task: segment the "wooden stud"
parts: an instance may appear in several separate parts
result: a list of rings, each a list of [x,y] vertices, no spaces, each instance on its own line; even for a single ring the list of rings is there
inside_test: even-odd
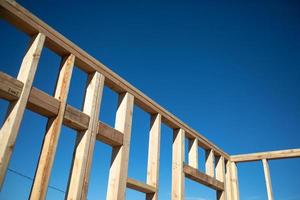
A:
[[[269,165],[267,160],[266,159],[262,159],[262,160],[264,171],[266,186],[267,190],[268,200],[272,200],[274,199],[273,195],[272,186],[270,174]]]
[[[187,140],[189,141],[188,160],[188,164],[192,167],[198,169],[198,139],[196,138],[192,139]]]
[[[214,152],[211,148],[211,150],[207,150],[205,151],[206,155],[205,167],[206,171],[205,169],[206,174],[212,177],[214,177],[215,164],[214,163],[215,161]]]
[[[124,134],[123,141],[123,145],[118,147],[113,147],[111,164],[110,168],[108,185],[107,196],[107,200],[121,200],[125,199],[126,184],[127,180],[128,170],[128,164],[130,144],[131,133],[132,117],[134,101],[134,97],[128,93],[123,93],[119,95],[119,104],[116,115],[115,128],[116,129]]]
[[[98,129],[98,122],[100,106],[104,84],[104,76],[97,72],[89,75],[85,99],[84,101],[83,112],[90,116],[90,119],[88,129],[83,133],[77,134],[76,145],[73,158],[72,170],[70,178],[69,183],[67,194],[67,200],[73,200],[86,199],[88,187],[89,176],[91,164],[92,161],[95,142]]]
[[[47,94],[42,91],[32,87],[27,105],[28,109],[41,115],[51,118],[57,116],[59,109],[60,105],[60,101],[52,96]],[[75,130],[79,131],[79,134],[88,129],[89,121],[90,117],[86,114],[79,110],[67,104],[66,106],[64,114],[63,124]],[[102,142],[111,146],[119,146],[123,144],[123,133],[115,129],[104,123],[99,121],[99,126],[97,134],[96,139]],[[0,84],[0,90],[3,89],[0,93],[0,98],[3,98],[7,100],[10,100],[12,96],[9,96],[11,92],[7,90],[7,86],[11,87],[15,89],[13,94],[17,94],[12,98],[16,98],[13,100],[18,100],[18,94],[20,94],[22,90],[22,83],[6,74],[0,72],[0,83],[6,83],[8,84],[2,88],[3,84]]]
[[[232,191],[232,199],[235,200],[239,200],[239,192],[238,177],[237,167],[235,162],[231,162],[231,175]]]
[[[225,180],[225,186],[226,200],[231,200],[232,198],[232,190],[231,175],[231,161],[227,161],[226,164]]]
[[[220,156],[219,156],[217,157],[216,158],[216,179],[224,183],[226,178],[225,177],[225,166],[224,157]],[[225,200],[225,190],[217,190],[217,200]],[[226,184],[225,185],[226,187]]]
[[[160,145],[161,125],[161,115],[159,114],[154,114],[156,115],[151,115],[150,129],[149,140],[148,155],[147,176],[147,184],[152,186],[156,189],[155,193],[150,194],[152,193],[146,195],[146,199],[149,200],[157,200],[158,198],[158,190],[159,182],[158,184],[159,178],[159,170],[160,150]]]
[[[12,0],[1,0],[0,4],[3,10],[3,18],[29,35],[38,32],[44,33],[47,37],[46,46],[60,55],[64,55],[67,53],[72,53],[76,58],[76,65],[85,71],[89,73],[97,71],[105,76],[105,85],[109,87],[113,90],[119,93],[127,91],[134,96],[136,105],[137,105],[147,112],[152,113],[160,113],[162,116],[162,122],[172,128],[183,128],[186,132],[186,136],[193,138],[198,137],[202,146],[208,149],[214,149],[216,155],[222,155],[225,159],[230,159],[229,155],[222,150],[196,131],[188,126],[172,114],[148,97],[125,80],[104,65],[99,61],[91,56],[72,42],[56,31],[44,22],[35,16],[16,2]]]
[[[46,198],[46,194],[53,164],[57,147],[60,134],[65,111],[67,98],[70,84],[75,57],[72,54],[62,60],[60,72],[56,87],[56,89],[54,97],[60,101],[60,104],[58,114],[55,118],[49,118],[47,125],[47,129],[43,143],[42,150],[40,154],[39,161],[34,180],[33,186],[31,192],[30,199],[32,200],[37,199],[41,200]]]
[[[45,36],[40,33],[34,37],[23,59],[19,72],[17,79],[24,84],[23,89],[18,100],[10,103],[8,113],[5,121],[0,131],[0,189],[3,183],[6,172],[10,159],[16,140],[21,122],[26,106],[31,88],[43,46],[45,40]]]
[[[184,182],[185,184],[183,166],[184,162],[184,158],[185,150],[184,152],[185,140],[185,131],[182,129],[174,129],[173,137],[172,154],[172,200],[183,200],[184,198]]]

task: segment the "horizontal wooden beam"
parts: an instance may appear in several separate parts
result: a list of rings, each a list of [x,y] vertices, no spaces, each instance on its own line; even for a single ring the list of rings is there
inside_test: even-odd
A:
[[[33,35],[39,32],[44,34],[46,37],[46,46],[60,55],[73,54],[76,58],[75,65],[79,67],[88,73],[97,71],[105,76],[105,84],[113,90],[119,93],[123,92],[127,92],[133,95],[135,100],[135,104],[142,108],[145,111],[151,114],[161,114],[162,118],[162,122],[174,129],[180,128],[184,130],[188,138],[198,138],[203,147],[209,149],[213,149],[216,155],[221,155],[228,159],[229,159],[229,155],[215,145],[206,138],[190,127],[151,99],[122,78],[104,65],[99,61],[91,56],[72,42],[59,33],[13,0],[2,0],[0,3],[0,9],[2,6],[1,16],[9,22],[29,35]]]
[[[293,158],[300,157],[300,149],[291,149],[287,150],[283,150],[273,151],[254,153],[248,154],[235,155],[231,156],[231,161],[236,162],[245,162],[256,161],[264,159],[270,160],[275,159],[280,159]]]
[[[0,95],[4,98],[10,101],[14,101],[19,99],[21,93],[19,92],[21,91],[23,87],[23,83],[22,82],[17,80],[2,72],[0,72],[1,81],[0,82]]]
[[[155,193],[156,191],[155,187],[149,185],[145,183],[143,183],[139,181],[135,180],[131,178],[127,178],[127,184],[126,186],[131,189],[141,192],[146,194]]]
[[[87,129],[88,127],[89,120],[89,116],[81,111],[69,105],[67,105],[66,108],[64,115],[64,119],[63,121],[64,125],[65,125],[75,130],[79,131],[83,131]]]
[[[57,99],[38,89],[32,87],[27,105],[27,108],[34,112],[46,117],[55,117],[58,113],[60,103]],[[87,129],[89,121],[89,116],[81,111],[67,104],[64,115],[63,124],[71,128],[80,132]],[[0,97],[9,101],[13,101],[17,100],[22,90],[22,86],[21,82],[13,78],[6,74],[1,72],[0,75]],[[106,144],[113,146],[119,146],[123,144],[123,134],[115,129],[99,121],[98,133],[97,134],[96,139]],[[13,95],[11,95],[10,88],[13,88]]]
[[[99,121],[98,135],[97,133],[96,139],[105,143],[111,146],[121,146],[123,143],[123,133],[111,127],[104,123],[100,122]]]
[[[218,191],[224,191],[224,183],[212,177],[207,175],[192,167],[185,164],[184,165],[184,172],[186,177],[197,182],[207,186]]]

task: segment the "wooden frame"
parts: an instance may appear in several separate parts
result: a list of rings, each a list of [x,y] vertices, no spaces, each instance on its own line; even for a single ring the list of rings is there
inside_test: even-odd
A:
[[[87,53],[43,22],[13,0],[0,0],[0,16],[22,31],[29,35],[33,39],[24,57],[19,74],[16,79],[0,71],[0,98],[10,101],[10,106],[5,122],[0,131],[0,190],[2,187],[7,169],[24,111],[28,109],[43,116],[48,118],[48,125],[33,184],[30,199],[45,199],[52,167],[62,125],[65,125],[77,131],[77,140],[66,199],[86,199],[88,188],[89,177],[95,142],[102,142],[112,147],[112,157],[108,185],[107,200],[124,200],[126,187],[145,193],[148,200],[157,200],[159,187],[159,169],[161,126],[162,123],[174,130],[172,152],[172,200],[184,200],[184,180],[188,178],[216,190],[216,198],[220,200],[239,200],[237,163],[262,160],[264,169],[269,200],[273,199],[273,194],[269,169],[268,160],[300,157],[300,149],[295,149],[230,156],[206,138],[180,120]],[[134,105],[138,106],[151,116],[147,173],[147,182],[143,183],[127,176],[131,133],[132,114]],[[32,86],[33,81],[40,55],[44,46],[48,48],[64,58],[54,96],[51,96]],[[83,111],[74,108],[66,103],[73,65],[77,66],[89,75]],[[116,115],[116,122],[114,128],[105,124],[98,119],[104,84],[119,94],[119,103]],[[206,150],[205,173],[198,171],[198,151],[199,147]],[[188,164],[184,163],[185,147],[185,139],[189,140],[188,153]]]
[[[10,104],[6,119],[0,131],[0,187],[2,186],[6,172],[10,159],[16,140],[19,129],[23,115],[25,110],[29,95],[32,84],[39,60],[44,43],[46,37],[41,33],[40,33],[34,37],[23,59],[19,72],[17,79],[23,83],[23,88],[18,99]]]

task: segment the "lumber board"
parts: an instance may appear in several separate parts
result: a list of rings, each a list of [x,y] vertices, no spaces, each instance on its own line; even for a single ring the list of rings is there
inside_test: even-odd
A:
[[[63,55],[70,53],[76,56],[75,65],[89,73],[96,70],[105,76],[105,84],[113,90],[119,93],[123,92],[127,92],[133,95],[135,100],[135,104],[137,105],[150,114],[160,113],[162,117],[162,122],[174,129],[181,128],[185,130],[187,137],[193,138],[197,137],[199,140],[202,147],[209,149],[214,149],[216,155],[221,155],[228,159],[229,159],[229,155],[196,131],[184,123],[176,117],[144,94],[111,70],[76,45],[35,16],[16,2],[11,0],[1,0],[0,5],[2,8],[2,16],[8,21],[21,30],[30,35],[40,32],[46,35],[46,46],[58,54]]]
[[[66,196],[68,200],[75,199],[81,199],[83,200],[87,198],[89,178],[91,165],[93,157],[94,147],[96,141],[96,137],[98,130],[98,122],[103,89],[104,85],[104,76],[96,71],[95,73],[89,74],[87,84],[85,97],[83,107],[83,112],[90,117],[88,128],[81,134],[77,134],[76,142],[76,146],[73,155],[72,168],[71,172]]]
[[[51,173],[57,148],[64,116],[66,104],[73,68],[75,58],[74,55],[69,55],[62,59],[60,70],[56,86],[54,97],[60,101],[58,113],[56,117],[48,119],[46,131],[43,142],[42,149],[40,153],[38,164],[35,175],[30,195],[30,199],[33,200],[37,199],[42,200],[46,198],[47,191],[49,183]]]
[[[19,99],[22,89],[24,84],[21,82],[13,78],[2,72],[0,72],[0,95],[1,97],[10,101],[14,101]]]
[[[27,106],[27,110],[28,109],[41,115],[49,118],[54,117],[58,114],[59,104],[60,104],[58,100],[44,92],[32,86]],[[89,116],[76,108],[75,108],[67,104],[64,115],[63,124],[72,129],[79,131],[79,133],[87,129],[89,121]],[[100,121],[99,122],[99,126],[96,138],[97,140],[102,142],[111,146],[117,146],[123,144],[123,133],[107,125]],[[15,85],[22,85],[21,82],[13,78],[6,74],[1,72],[0,75],[0,83],[5,75],[8,84],[13,86],[20,93],[22,89]],[[2,98],[9,101],[8,92],[7,90],[1,90],[4,92],[0,94],[0,98]]]
[[[37,35],[33,37],[28,49],[22,61],[17,78],[20,82],[21,81],[24,85],[19,97],[16,101],[10,103],[6,118],[0,131],[0,189],[1,189],[6,173],[14,147],[16,141],[20,126],[27,103],[35,74],[41,53],[44,45],[45,37],[42,33],[38,33]]]
[[[126,183],[127,183],[128,167],[129,155],[131,135],[132,120],[132,116],[134,103],[134,98],[131,94],[127,93],[119,94],[118,104],[118,108],[116,113],[115,128],[116,129],[124,134],[123,139],[123,145],[119,147],[114,147],[112,151],[111,166],[110,166],[108,186],[107,193],[107,199],[116,200],[125,199]]]
[[[183,164],[185,159],[185,131],[182,129],[174,129],[173,132],[172,156],[172,200],[183,200],[184,198],[185,183],[184,176],[184,172],[183,168],[184,168]]]
[[[270,173],[268,161],[265,159],[262,160],[263,165],[265,180],[267,191],[268,200],[274,200],[274,198],[272,188],[271,178]]]
[[[161,117],[160,113],[155,115],[151,115],[150,126],[149,138],[148,151],[147,173],[147,184],[152,186],[157,189],[155,193],[149,194],[146,195],[146,200],[156,200],[158,199],[158,195],[157,193],[159,185],[159,173],[160,151],[161,131]]]
[[[192,139],[189,139],[188,141],[189,143],[188,148],[189,146],[188,153],[188,164],[192,167],[198,169],[198,139],[196,138]]]
[[[184,164],[184,172],[186,177],[199,183],[209,187],[215,190],[222,191],[224,190],[224,183],[204,173],[203,173],[196,169],[188,165]]]
[[[217,200],[224,200],[226,199],[225,195],[226,197],[225,191],[226,193],[225,172],[225,164],[224,157],[220,156],[219,156],[217,157],[216,158],[216,165],[215,169],[216,175],[216,179],[224,183],[224,190],[221,191],[217,190]]]
[[[44,92],[33,87],[31,88],[29,99],[27,103],[27,108],[34,112],[46,117],[55,117],[58,113],[60,103],[58,100]]]
[[[232,191],[232,199],[235,200],[239,200],[239,190],[238,177],[238,173],[237,166],[235,162],[231,162],[231,175]]]
[[[99,126],[98,131],[96,138],[96,139],[105,143],[113,147],[117,147],[122,145],[123,143],[123,133],[117,130],[102,122],[99,122]]]
[[[211,149],[207,149],[209,150],[205,150],[205,157],[206,155],[205,162],[205,173],[210,176],[213,177],[214,177],[215,171],[215,158],[214,151]]]
[[[127,178],[127,185],[126,183],[127,188],[128,188],[147,194],[152,194],[156,192],[156,188],[152,186],[145,183],[143,183],[139,181],[135,180],[131,178]]]
[[[64,125],[65,125],[79,132],[79,134],[84,131],[88,129],[88,126],[90,117],[86,114],[79,110],[69,105],[67,105],[66,108],[64,115],[64,119],[63,121]]]
[[[300,157],[300,149],[290,149],[286,150],[281,150],[275,151],[261,152],[257,153],[245,154],[235,155],[231,156],[231,161],[236,162],[243,162],[258,161],[264,159],[270,160],[277,159],[295,158]]]
[[[227,160],[225,164],[225,187],[226,199],[228,200],[232,199],[232,188],[231,173],[231,161],[229,161]]]

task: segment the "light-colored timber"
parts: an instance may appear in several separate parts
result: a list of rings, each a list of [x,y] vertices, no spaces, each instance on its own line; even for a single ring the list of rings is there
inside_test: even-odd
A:
[[[21,122],[26,106],[34,77],[45,40],[45,36],[41,33],[40,33],[34,37],[23,59],[18,75],[17,79],[24,84],[18,100],[10,103],[6,119],[0,131],[0,188],[2,186],[6,172],[16,140]]]
[[[198,139],[196,138],[192,139],[190,139],[188,140],[189,144],[188,142],[189,147],[188,152],[188,164],[192,167],[198,169]]]
[[[146,199],[149,200],[158,200],[158,196],[159,178],[159,171],[160,151],[160,147],[161,127],[161,117],[160,113],[155,115],[151,115],[150,127],[149,140],[148,154],[147,175],[147,184],[151,186],[155,189],[153,193],[147,193],[146,195]]]
[[[225,186],[226,200],[228,200],[232,199],[232,188],[231,173],[231,161],[227,161],[226,163],[225,161]]]
[[[127,188],[128,188],[147,194],[145,195],[150,194],[154,194],[156,192],[156,188],[152,186],[141,182],[133,179],[131,178],[127,178]]]
[[[264,172],[266,185],[267,190],[268,200],[272,200],[274,199],[273,195],[272,186],[270,173],[268,161],[265,159],[262,160]]]
[[[32,87],[27,105],[27,109],[28,109],[41,115],[50,118],[56,116],[58,113],[60,101],[42,91]],[[81,111],[67,104],[64,115],[63,124],[75,130],[79,131],[80,135],[82,131],[87,130],[89,122],[89,116]],[[112,146],[118,146],[122,145],[123,141],[123,134],[119,131],[102,122],[99,121],[99,126],[96,138],[98,140]],[[4,73],[0,73],[0,82],[2,82],[2,78],[5,77],[4,79],[9,80],[7,85],[11,85],[16,88],[16,85],[22,85],[21,82],[15,79]],[[5,91],[7,92],[0,93],[0,97],[7,100],[11,99],[8,96],[9,91]],[[22,91],[22,86],[15,90],[19,93]]]
[[[74,152],[73,158],[72,171],[70,177],[67,195],[68,200],[86,199],[88,188],[89,177],[91,164],[93,156],[94,146],[96,140],[96,136],[98,131],[98,121],[103,88],[104,86],[104,76],[97,72],[96,72],[89,75],[87,83],[86,94],[84,102],[83,111],[86,114],[90,116],[89,124],[88,129],[81,134],[78,134],[76,140],[76,146]]]
[[[187,137],[193,138],[197,137],[201,143],[202,146],[208,149],[214,149],[217,155],[222,155],[229,160],[229,155],[222,150],[196,131],[184,123],[133,86],[100,62],[91,56],[69,40],[49,26],[13,0],[2,0],[0,3],[0,7],[2,7],[2,12],[1,14],[3,18],[30,36],[39,32],[43,33],[47,38],[45,45],[50,49],[62,56],[69,54],[73,54],[76,58],[75,65],[82,69],[88,73],[96,71],[100,72],[101,74],[105,76],[105,85],[118,93],[127,92],[133,95],[135,100],[135,104],[137,105],[150,114],[161,114],[162,118],[162,122],[173,128],[181,128],[185,130]]]
[[[289,150],[284,150],[274,151],[264,152],[247,154],[235,155],[231,156],[231,161],[236,162],[241,162],[258,161],[264,159],[270,160],[277,159],[293,158],[300,157],[300,149],[287,149]]]
[[[225,162],[224,157],[220,156],[217,156],[215,162],[216,160],[216,165],[215,169],[216,175],[216,179],[220,181],[221,182],[225,183],[225,178],[226,180],[225,173]],[[226,198],[226,184],[224,184],[224,189],[222,190],[217,190],[217,200],[225,200]]]
[[[116,129],[124,134],[123,139],[123,145],[118,147],[114,147],[112,152],[112,156],[110,169],[107,193],[107,199],[116,200],[125,199],[125,193],[127,181],[128,169],[128,165],[130,145],[131,134],[132,118],[134,101],[134,97],[129,93],[123,93],[119,95],[119,103],[116,115],[115,128]]]
[[[207,186],[211,188],[216,190],[223,191],[224,189],[224,183],[218,180],[217,179],[206,174],[201,172],[198,170],[188,165],[184,165],[184,172],[185,176],[189,178],[190,179]]]
[[[238,178],[238,174],[237,167],[235,162],[231,162],[231,176],[232,192],[232,200],[239,200],[239,191]]]
[[[172,156],[172,200],[179,200],[184,199],[184,172],[183,168],[184,164],[184,160],[185,150],[184,151],[185,143],[185,131],[182,129],[174,129],[173,134]]]
[[[237,155],[230,156],[206,138],[180,120],[94,58],[39,19],[13,0],[0,0],[0,17],[28,35],[32,40],[22,62],[17,79],[0,71],[0,98],[9,102],[10,106],[0,131],[0,193],[5,180],[5,176],[25,109],[28,109],[48,119],[48,124],[33,183],[30,198],[35,199],[44,199],[47,192],[49,179],[59,138],[61,126],[65,125],[75,130],[77,139],[67,191],[65,199],[87,199],[89,177],[95,143],[99,142],[109,145],[112,149],[112,157],[109,175],[107,194],[107,200],[124,200],[126,187],[145,193],[145,200],[158,200],[160,160],[160,149],[165,147],[160,140],[162,123],[173,129],[172,162],[172,200],[183,200],[185,196],[185,177],[216,190],[216,199],[221,200],[239,200],[239,192],[237,164],[243,162],[262,161],[264,170],[268,195],[269,200],[273,199],[273,195],[268,160],[277,159],[300,158],[300,149],[294,149]],[[147,179],[146,184],[128,177],[129,150],[131,137],[132,114],[134,105],[139,107],[151,116],[149,136]],[[31,85],[33,81],[40,55],[44,46],[48,48],[63,58],[61,70],[58,79],[54,96],[48,94]],[[66,104],[73,65],[83,70],[89,76],[83,111]],[[113,128],[99,120],[100,105],[104,86],[108,87],[119,95],[119,102],[116,117],[115,127]],[[206,149],[205,170],[205,174],[198,170],[198,148]],[[184,163],[185,149],[185,139],[188,139],[188,163]]]
[[[212,177],[214,177],[215,171],[214,173],[215,169],[215,160],[214,151],[212,150],[206,150],[205,153],[206,153],[205,157],[206,155],[205,166],[205,170],[206,174]]]
[[[40,154],[38,166],[36,171],[32,189],[31,192],[30,199],[33,200],[38,199],[42,200],[46,198],[46,195],[51,173],[52,168],[57,147],[62,125],[63,121],[66,104],[72,73],[75,58],[73,55],[69,55],[62,60],[62,62],[58,80],[55,92],[54,97],[60,101],[60,104],[57,116],[53,118],[48,119],[46,133],[44,138],[43,143],[42,149]]]

